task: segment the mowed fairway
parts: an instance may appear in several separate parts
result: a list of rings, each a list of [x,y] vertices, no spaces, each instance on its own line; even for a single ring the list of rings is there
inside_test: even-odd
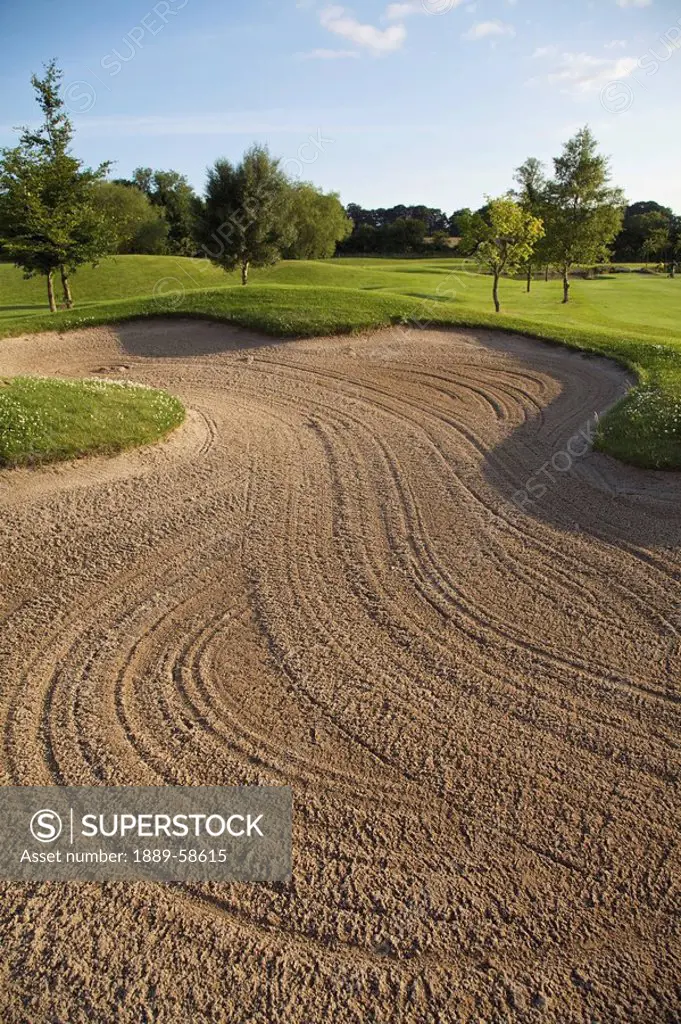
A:
[[[228,290],[233,294],[224,296],[217,312],[229,316],[229,299],[235,303],[237,316],[249,295],[269,286],[278,286],[274,294],[281,299],[281,289],[314,288],[323,302],[326,289],[356,290],[374,298],[387,297],[406,300],[401,307],[395,303],[395,315],[406,309],[431,320],[474,313],[493,315],[490,278],[476,272],[473,261],[450,259],[413,259],[343,258],[324,261],[285,261],[274,267],[251,271],[252,287],[242,290],[238,273],[228,274],[206,261],[169,256],[121,256],[103,261],[97,268],[82,268],[73,280],[77,309],[62,317],[94,317],[102,307],[113,317],[116,305],[123,316],[136,300],[154,299],[158,309],[180,307],[196,292]],[[681,281],[671,281],[662,276],[623,273],[586,281],[578,279],[573,284],[571,306],[562,306],[561,282],[536,280],[530,295],[526,294],[524,280],[504,280],[501,285],[502,313],[535,321],[538,327],[571,328],[620,332],[626,337],[647,336],[681,344]],[[44,278],[25,280],[15,267],[0,264],[0,332],[16,332],[30,327],[30,319],[46,317]],[[302,321],[293,327],[305,333]]]
[[[494,332],[395,328],[353,336],[279,342],[226,325],[175,319],[5,340],[0,347],[0,374],[119,375],[171,391],[188,407],[186,423],[159,447],[60,467],[0,473],[3,627],[0,637],[2,784],[291,784],[294,792],[294,870],[291,885],[3,884],[0,918],[0,1017],[4,1024],[80,1020],[429,1024],[530,1021],[668,1024],[678,1020],[678,809],[681,648],[681,483],[676,475],[631,470],[598,453],[575,457],[524,513],[511,500],[559,452],[585,450],[569,441],[623,393],[628,381],[612,362]],[[595,290],[630,286],[617,280],[582,285]]]

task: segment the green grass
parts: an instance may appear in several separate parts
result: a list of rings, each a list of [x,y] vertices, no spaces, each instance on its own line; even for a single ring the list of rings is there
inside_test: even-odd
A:
[[[90,453],[113,453],[134,446],[156,442],[184,420],[185,411],[179,400],[162,391],[131,383],[99,380],[69,380],[34,377],[17,377],[0,381],[0,465],[11,466],[41,463],[72,458]]]
[[[501,287],[502,315],[492,312],[490,278],[474,272],[470,262],[446,257],[420,260],[355,258],[280,263],[275,267],[253,272],[250,286],[241,288],[237,274],[226,274],[206,262],[175,257],[129,257],[111,259],[95,269],[82,269],[73,279],[77,310],[51,315],[45,312],[42,280],[25,281],[17,269],[0,264],[0,336],[51,329],[66,329],[144,316],[181,314],[225,320],[277,336],[307,336],[357,331],[404,321],[418,324],[493,327],[608,356],[635,372],[641,386],[604,419],[596,445],[625,461],[654,468],[681,468],[681,282],[658,275],[620,274],[573,282],[571,303],[563,306],[560,281],[535,281],[529,296],[522,281],[504,280]]]

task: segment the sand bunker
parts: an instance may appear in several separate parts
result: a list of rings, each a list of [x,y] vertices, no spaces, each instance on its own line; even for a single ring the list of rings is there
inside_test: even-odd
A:
[[[292,885],[3,884],[0,918],[0,1014],[3,1024],[53,1022],[419,1022],[561,1021],[660,1022],[678,1020],[678,803],[681,652],[681,486],[675,475],[630,471],[572,441],[627,387],[624,375],[611,364],[553,347],[486,332],[395,330],[359,337],[278,343],[214,324],[162,321],[1,342],[0,371],[126,377],[172,390],[191,408],[187,424],[165,444],[119,457],[0,475],[3,625],[0,634],[1,782],[17,784],[181,784],[288,783],[295,789],[294,878]],[[522,512],[513,498],[529,487],[535,498]]]

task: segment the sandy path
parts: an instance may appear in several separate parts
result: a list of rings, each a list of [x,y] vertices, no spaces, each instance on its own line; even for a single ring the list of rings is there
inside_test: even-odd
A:
[[[0,658],[1,782],[30,784],[291,783],[295,793],[294,880],[290,886],[1,885],[0,1016],[4,1024],[55,1022],[424,1022],[672,1022],[680,1019],[678,810],[681,631],[681,483],[675,476],[625,470],[603,456],[558,460],[540,500],[521,513],[510,498],[627,386],[614,365],[535,343],[484,333],[389,331],[365,337],[276,344],[217,325],[171,321],[1,342],[0,372],[121,375],[173,389],[192,409],[187,425],[164,445],[117,458],[31,472],[0,473],[2,551]]]

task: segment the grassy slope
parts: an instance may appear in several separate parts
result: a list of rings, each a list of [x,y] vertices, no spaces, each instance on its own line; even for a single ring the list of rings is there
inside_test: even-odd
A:
[[[600,438],[601,447],[626,461],[654,467],[681,467],[681,282],[660,277],[629,274],[573,283],[571,304],[563,307],[559,283],[536,281],[528,296],[521,281],[502,282],[502,316],[491,313],[490,278],[470,272],[463,262],[444,258],[428,260],[348,259],[319,262],[287,262],[252,274],[252,285],[242,290],[236,274],[226,275],[205,262],[170,257],[120,257],[96,269],[81,270],[73,280],[78,309],[72,313],[44,314],[41,281],[24,281],[16,269],[0,264],[0,335],[105,322],[134,316],[179,313],[216,317],[279,335],[334,333],[379,326],[400,320],[491,327],[521,331],[536,337],[606,354],[635,370],[644,386],[605,419]]]
[[[11,466],[66,459],[90,453],[112,453],[134,446],[155,442],[183,422],[185,411],[180,401],[164,392],[140,385],[99,380],[74,381],[29,377],[17,377],[0,382],[0,465]]]

